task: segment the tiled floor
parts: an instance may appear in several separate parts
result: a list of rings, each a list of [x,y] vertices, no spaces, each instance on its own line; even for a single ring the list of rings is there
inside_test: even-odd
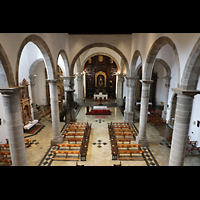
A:
[[[123,121],[123,117],[118,107],[109,107],[112,113],[110,116],[91,116],[85,115],[86,109],[86,107],[82,107],[77,117],[77,121],[87,122],[92,123],[92,128],[88,150],[87,159],[86,161],[79,161],[78,163],[79,165],[90,166],[113,166],[114,164],[118,164],[121,162],[117,160],[112,160],[111,149],[109,138],[108,129],[108,123],[112,121],[121,122]],[[121,161],[123,167],[124,166],[155,166],[159,164],[155,161],[155,160],[149,148],[145,148],[144,147],[146,160],[144,161]],[[47,165],[56,166],[75,166],[77,162],[71,161],[52,161],[51,159],[53,155],[52,152],[55,148],[56,147],[51,147],[45,157],[40,164],[42,166],[49,166]]]
[[[113,115],[107,116],[99,116],[85,115],[86,109],[84,105],[80,111],[77,117],[77,121],[82,122],[80,121],[92,123],[92,128],[88,150],[87,161],[79,161],[78,164],[88,166],[112,166],[115,164],[119,164],[119,160],[112,160],[110,143],[109,139],[108,128],[108,123],[112,121],[119,122],[123,122],[123,117],[118,107],[109,107]],[[71,161],[52,161],[51,159],[53,155],[52,152],[53,148],[56,148],[50,146],[50,141],[52,137],[52,131],[51,118],[45,118],[40,121],[45,127],[36,135],[28,138],[35,141],[30,147],[26,149],[27,154],[28,166],[36,166],[40,165],[47,166],[75,166],[77,162]],[[149,143],[149,151],[147,148],[145,156],[150,160],[146,161],[122,161],[122,166],[145,166],[149,165],[156,166],[157,164],[161,166],[167,166],[169,161],[170,148],[165,144],[166,134],[167,130],[163,124],[163,128],[159,127],[151,126],[147,123],[147,136]],[[200,166],[200,155],[195,157],[186,157],[184,165],[193,165]],[[65,123],[61,123],[60,129],[64,128]],[[139,125],[138,122],[134,124],[138,129]]]

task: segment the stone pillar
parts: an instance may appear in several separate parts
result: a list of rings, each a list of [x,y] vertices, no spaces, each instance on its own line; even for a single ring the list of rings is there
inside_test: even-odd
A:
[[[52,122],[53,134],[53,138],[51,140],[51,145],[55,146],[56,145],[63,142],[63,138],[60,133],[60,129],[59,112],[58,96],[57,85],[57,79],[49,79],[47,80],[49,83],[50,92],[51,110]]]
[[[80,74],[75,75],[77,76],[78,93],[77,96],[77,102],[79,105],[83,105],[84,104],[83,89],[83,74],[82,73]]]
[[[185,151],[187,141],[191,115],[193,103],[193,99],[196,94],[200,94],[200,91],[187,91],[179,89],[172,89],[173,91],[177,93],[177,102],[175,118],[172,141],[169,161],[169,165],[172,166],[183,166],[184,163]]]
[[[36,100],[35,85],[35,81],[36,75],[30,75],[29,77],[30,81],[30,85],[32,97],[33,112],[33,119],[37,118],[38,117],[37,114],[38,114],[36,106]]]
[[[168,103],[169,91],[170,85],[170,81],[172,77],[170,76],[166,76],[165,78],[166,80],[165,89],[166,87],[165,96],[164,109],[162,114],[162,118],[165,120],[166,120],[167,110]]]
[[[71,76],[61,76],[62,80],[63,78],[63,83],[65,94],[65,101],[67,104],[67,92],[66,91],[71,89]]]
[[[123,89],[124,75],[123,74],[119,74],[118,77],[117,92],[117,102],[118,106],[122,106],[123,104]]]
[[[146,129],[148,113],[149,93],[150,95],[150,84],[154,81],[150,81],[142,80],[140,82],[142,83],[142,87],[141,104],[140,113],[139,130],[139,134],[136,138],[136,142],[137,144],[141,144],[141,146],[147,146],[148,148],[148,141],[146,135]]]
[[[15,87],[17,88],[1,89],[0,88],[0,93],[2,93],[3,107],[4,107],[6,123],[10,148],[12,163],[13,166],[27,166],[27,159],[25,146],[24,137],[23,127],[21,114],[19,96],[19,92],[22,87]]]
[[[135,117],[135,96],[136,82],[137,78],[135,77],[126,77],[127,82],[126,86],[128,93],[128,95],[126,95],[126,107],[124,113],[124,121],[126,122],[130,122],[130,123],[134,121]]]

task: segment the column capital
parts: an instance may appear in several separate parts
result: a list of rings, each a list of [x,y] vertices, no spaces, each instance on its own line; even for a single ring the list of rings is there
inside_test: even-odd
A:
[[[154,82],[153,80],[140,80],[141,83],[150,84]]]
[[[200,94],[200,90],[183,90],[179,88],[172,88],[172,92],[173,91],[177,94],[185,95],[188,96],[193,97],[198,94]]]
[[[58,81],[58,79],[46,79],[47,82],[52,83],[57,83]]]
[[[10,94],[10,95],[14,93],[18,92],[23,89],[24,89],[24,86],[18,86],[11,88],[7,88],[3,89],[3,88],[0,89],[0,93],[4,94],[2,95],[6,94],[6,95]]]

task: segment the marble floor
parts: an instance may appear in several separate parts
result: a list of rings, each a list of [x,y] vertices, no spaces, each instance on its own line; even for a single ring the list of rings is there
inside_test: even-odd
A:
[[[77,164],[87,166],[112,166],[115,164],[119,164],[119,160],[112,160],[110,144],[108,130],[108,123],[112,121],[119,122],[123,122],[123,115],[118,107],[109,107],[112,113],[110,116],[101,116],[85,115],[87,107],[83,106],[77,116],[77,121],[82,122],[88,122],[92,124],[92,128],[88,150],[87,161],[79,161]],[[51,150],[50,141],[52,137],[52,131],[51,118],[45,117],[40,121],[45,127],[37,134],[28,138],[34,142],[30,147],[26,149],[28,165],[31,166],[41,166],[43,161]],[[156,160],[159,166],[168,166],[169,159],[170,149],[165,143],[166,136],[163,130],[165,131],[165,125],[162,125],[163,129],[159,127],[153,126],[147,124],[147,136],[149,143],[149,148],[151,152]],[[187,166],[200,166],[200,155],[195,157],[186,157],[184,165]],[[52,166],[75,166],[77,162],[71,161],[51,161],[49,165]],[[144,161],[121,161],[123,166],[147,166],[147,163]],[[65,123],[61,122],[60,125],[60,131],[64,127]],[[136,121],[135,125],[138,129],[139,123]]]

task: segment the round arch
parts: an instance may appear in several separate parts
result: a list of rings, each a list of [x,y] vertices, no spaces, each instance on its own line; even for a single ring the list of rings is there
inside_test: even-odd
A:
[[[105,47],[111,49],[120,55],[122,59],[123,59],[126,66],[126,71],[127,75],[129,73],[129,69],[128,62],[126,58],[122,52],[117,48],[109,44],[103,43],[94,43],[89,45],[88,45],[81,49],[75,56],[72,61],[71,66],[71,73],[73,73],[75,64],[80,55],[84,52],[92,48],[97,47]]]
[[[13,74],[11,66],[7,56],[1,44],[0,45],[0,88],[5,88],[14,87],[15,85],[14,77]]]
[[[65,51],[63,50],[61,50],[58,55],[57,60],[57,64],[58,62],[59,54],[61,56],[64,62],[65,68],[65,73],[62,75],[67,76],[71,75],[70,74],[69,63],[68,57]]]
[[[167,44],[169,44],[173,50],[175,54],[177,66],[178,68],[178,86],[180,82],[180,65],[178,53],[177,49],[174,43],[170,38],[164,36],[159,38],[153,43],[153,44],[150,49],[147,57],[145,67],[144,66],[143,80],[150,80],[152,75],[152,71],[156,57],[158,53],[163,46]]]
[[[22,52],[26,44],[30,42],[34,43],[40,50],[42,52],[44,59],[44,61],[46,65],[48,77],[50,79],[54,79],[55,77],[55,70],[54,65],[53,58],[49,49],[47,45],[44,40],[40,37],[36,35],[32,34],[34,35],[30,35],[24,39],[20,47],[17,55],[16,72],[16,85],[18,85],[18,79],[19,63],[21,55]]]
[[[142,57],[140,51],[136,50],[134,53],[131,63],[130,70],[131,74],[131,78],[132,77],[136,75],[137,77],[137,73],[139,69],[140,68],[136,69],[136,67],[137,61],[139,57],[141,57],[141,61],[142,61]]]
[[[117,61],[114,57],[109,54],[100,52],[98,53],[96,53],[92,54],[85,58],[83,63],[81,67],[84,67],[85,63],[87,62],[89,58],[99,55],[103,55],[112,58],[110,59],[114,59],[113,60],[116,64],[118,69],[120,69],[119,63]]]
[[[199,38],[196,43],[192,50],[188,59],[186,63],[181,81],[181,85],[180,88],[184,90],[196,90],[199,77],[200,69],[199,64],[200,66],[200,38]]]

